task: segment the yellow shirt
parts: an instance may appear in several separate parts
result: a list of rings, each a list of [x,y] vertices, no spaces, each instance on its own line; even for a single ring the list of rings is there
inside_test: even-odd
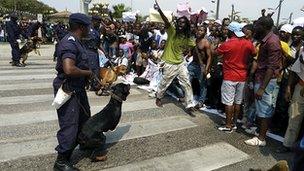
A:
[[[289,46],[286,42],[282,41],[280,41],[281,45],[281,47],[283,51],[284,56],[289,58],[290,56],[291,58],[291,50]],[[256,47],[257,54],[258,54],[260,45],[259,43]],[[255,57],[253,58],[257,60],[258,56],[258,55]]]
[[[174,27],[171,25],[167,30],[168,37],[162,58],[166,63],[173,64],[179,64],[183,62],[184,61],[183,56],[183,52],[189,48],[195,46],[195,40],[191,38],[187,38],[181,35],[176,35],[176,31]]]

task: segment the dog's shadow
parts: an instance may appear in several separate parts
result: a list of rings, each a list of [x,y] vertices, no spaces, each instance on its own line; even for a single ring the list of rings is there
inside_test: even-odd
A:
[[[106,149],[107,149],[113,146],[118,143],[122,138],[123,140],[124,135],[128,133],[130,131],[131,125],[129,124],[124,124],[123,126],[119,126],[112,132],[110,132],[104,133],[106,137],[106,143],[105,145]],[[78,147],[73,153],[73,155],[71,160],[73,164],[77,164],[78,163],[85,158],[89,158],[91,155],[92,151],[90,150],[80,150]]]

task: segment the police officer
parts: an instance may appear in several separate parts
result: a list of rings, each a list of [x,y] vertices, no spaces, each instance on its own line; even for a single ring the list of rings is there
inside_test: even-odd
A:
[[[99,60],[98,49],[101,49],[100,29],[101,19],[99,16],[92,16],[92,24],[90,27],[90,29],[88,37],[83,39],[83,43],[86,48],[88,54],[89,64],[90,69],[91,69],[97,77],[99,74],[100,67]],[[98,89],[97,85],[99,84],[95,82],[93,82],[91,86],[91,90],[93,91],[97,91]]]
[[[57,47],[59,46],[59,42],[66,36],[68,32],[65,26],[62,22],[59,22],[54,28],[54,30],[55,38],[57,42],[55,46],[56,48],[54,54],[53,55],[53,61],[55,61],[57,57],[57,51],[56,49],[58,49]]]
[[[12,66],[21,67],[25,67],[20,62],[21,55],[19,45],[17,41],[17,38],[18,40],[21,33],[21,30],[17,22],[18,18],[16,14],[11,14],[10,17],[10,21],[7,22],[6,27],[7,32],[8,36],[8,41],[12,49],[12,63],[11,61]]]
[[[54,149],[59,153],[54,166],[54,170],[59,171],[67,171],[78,170],[69,161],[72,153],[77,144],[77,136],[83,124],[87,121],[90,116],[90,108],[87,95],[85,90],[86,80],[90,77],[92,77],[92,73],[89,69],[87,56],[83,45],[80,40],[87,36],[91,22],[90,18],[84,14],[74,13],[69,17],[70,32],[63,38],[58,47],[58,56],[56,68],[58,73],[53,82],[54,91],[55,95],[62,84],[66,89],[74,93],[71,98],[57,110],[58,119],[60,128],[57,134],[57,138],[59,145]]]

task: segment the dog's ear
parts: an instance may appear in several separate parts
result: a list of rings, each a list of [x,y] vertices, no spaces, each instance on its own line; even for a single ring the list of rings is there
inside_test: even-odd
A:
[[[113,68],[113,69],[116,74],[118,70],[118,66],[117,66]]]

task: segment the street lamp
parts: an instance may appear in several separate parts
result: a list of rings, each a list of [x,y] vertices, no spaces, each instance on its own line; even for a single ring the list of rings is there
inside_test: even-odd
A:
[[[212,0],[211,2],[213,3],[217,3],[216,5],[216,12],[215,16],[216,20],[219,19],[219,12],[220,4],[220,0],[217,0],[218,1],[216,2],[216,0]]]

